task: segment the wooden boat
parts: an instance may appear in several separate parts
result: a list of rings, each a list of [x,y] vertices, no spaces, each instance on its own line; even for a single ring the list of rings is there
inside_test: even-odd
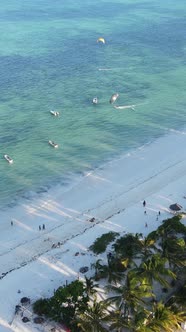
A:
[[[6,154],[5,153],[4,158],[9,162],[7,163],[12,164],[13,163],[13,159],[9,156]]]
[[[49,145],[50,145],[55,148],[58,148],[58,144],[57,144],[54,142],[50,140],[48,141]]]
[[[56,111],[52,111],[51,109],[50,113],[54,116],[59,116],[60,113]]]

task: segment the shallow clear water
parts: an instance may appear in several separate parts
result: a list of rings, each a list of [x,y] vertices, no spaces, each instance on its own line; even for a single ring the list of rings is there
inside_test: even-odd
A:
[[[186,7],[184,1],[158,0],[97,0],[55,1],[44,0],[13,0],[9,1],[1,0],[0,15],[0,71],[1,75],[0,88],[0,207],[32,192],[39,192],[58,182],[67,183],[72,175],[84,172],[95,167],[108,160],[157,138],[172,128],[176,129],[185,126],[186,112],[186,96],[185,92],[186,80]],[[109,103],[110,96],[116,92],[120,93],[116,105],[137,104],[135,110],[116,110]],[[14,165],[8,165],[2,156],[6,153],[14,159]],[[49,138],[59,144],[59,149],[54,149],[48,145]],[[50,108],[60,112],[60,118],[53,117],[49,114]],[[98,105],[92,105],[91,99],[96,96],[100,99]],[[106,45],[95,42],[100,37],[105,37]]]

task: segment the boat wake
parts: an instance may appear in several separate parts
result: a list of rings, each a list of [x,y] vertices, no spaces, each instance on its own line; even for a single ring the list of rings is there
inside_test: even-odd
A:
[[[134,109],[136,105],[122,105],[120,106],[114,106],[115,109],[130,109],[134,110]]]
[[[141,103],[139,104],[125,105],[117,105],[119,106],[115,105],[114,108],[117,109],[130,109],[135,110],[135,107],[138,106],[146,104],[147,103]]]
[[[109,68],[98,68],[99,71],[111,71],[113,69]]]

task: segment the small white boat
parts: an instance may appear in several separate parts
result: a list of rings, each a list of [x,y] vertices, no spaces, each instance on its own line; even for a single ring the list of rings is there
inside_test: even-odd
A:
[[[93,98],[92,102],[93,104],[97,104],[98,102],[98,98],[96,97],[94,98]]]
[[[59,116],[60,113],[59,112],[50,110],[50,113],[54,116]]]
[[[49,145],[50,145],[55,148],[58,148],[58,144],[57,144],[54,142],[50,140],[48,141]]]
[[[13,163],[13,159],[9,156],[6,154],[5,153],[4,157],[8,162],[8,163],[12,164]]]
[[[116,101],[119,96],[119,95],[120,94],[116,93],[112,95],[110,99],[110,103],[112,104]]]

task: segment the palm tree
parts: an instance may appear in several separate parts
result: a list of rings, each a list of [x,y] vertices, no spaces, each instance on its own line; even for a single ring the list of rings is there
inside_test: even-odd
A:
[[[157,247],[155,245],[156,242],[155,239],[153,239],[147,236],[147,237],[139,239],[139,244],[140,256],[141,256],[143,260],[145,260],[151,256],[157,251]]]
[[[135,269],[134,270],[137,276],[140,278],[141,282],[145,283],[149,286],[153,284],[153,280],[155,280],[165,287],[169,287],[169,283],[166,281],[165,276],[168,276],[174,279],[176,279],[176,275],[169,269],[165,267],[166,262],[167,264],[167,260],[166,258],[162,258],[160,254],[156,254],[151,257],[145,261],[141,263],[139,267]]]
[[[186,269],[183,269],[182,273],[184,274],[180,275],[181,283],[180,287],[177,287],[177,291],[176,289],[173,294],[169,299],[166,304],[170,306],[175,310],[177,308],[179,308],[179,310],[184,311],[186,312],[186,300],[185,302],[186,296]]]
[[[186,227],[181,221],[182,217],[181,215],[177,215],[172,218],[168,219],[163,222],[163,224],[158,227],[157,232],[160,235],[158,236],[162,236],[162,234],[166,234],[168,236],[174,236],[179,234],[184,235],[186,235]]]
[[[162,257],[166,257],[168,259],[169,263],[169,265],[174,267],[175,271],[176,270],[186,265],[186,249],[185,240],[182,238],[166,237],[168,238],[163,238],[160,244],[162,249]]]
[[[149,311],[143,307],[138,306],[136,311],[134,312],[132,316],[128,315],[128,317],[124,317],[121,313],[121,312],[117,310],[113,312],[110,313],[110,319],[111,323],[110,326],[112,332],[113,330],[119,332],[126,331],[133,331],[135,332],[137,327],[141,326],[143,328],[139,331],[143,331],[143,329],[146,317],[149,315]],[[150,332],[150,328],[149,331]]]
[[[111,312],[109,317],[110,325],[110,331],[115,331],[120,332],[124,329],[129,329],[131,328],[131,324],[130,319],[129,317],[124,317],[120,311],[121,310],[116,310]]]
[[[134,234],[136,235],[131,234],[127,234],[117,240],[113,246],[117,255],[120,257],[129,258],[134,258],[139,252],[139,239],[141,238],[142,234]]]
[[[121,273],[117,271],[117,264],[115,264],[115,257],[108,265],[102,264],[100,259],[94,264],[91,266],[95,267],[95,280],[99,280],[101,278],[107,278],[109,283],[113,283],[112,282],[116,283],[117,281],[121,280],[122,276],[122,274]]]
[[[184,264],[183,259],[184,261],[185,256],[184,252],[185,246],[185,242],[184,237],[186,234],[186,229],[185,225],[183,225],[181,221],[182,218],[179,214],[178,216],[174,216],[173,218],[165,220],[161,226],[159,226],[156,232],[158,236],[160,247],[161,245],[162,251],[162,255],[163,257],[167,257],[169,259],[170,265],[176,266],[183,266]]]
[[[100,276],[100,272],[102,268],[103,265],[101,264],[102,260],[100,259],[98,259],[95,263],[91,264],[91,268],[94,268],[95,270],[95,280],[99,280]]]
[[[129,315],[134,313],[138,306],[143,305],[145,304],[144,299],[146,298],[150,298],[154,297],[154,295],[151,290],[150,286],[139,282],[139,279],[133,271],[129,271],[126,276],[125,285],[119,286],[121,287],[115,286],[107,286],[107,290],[112,290],[116,295],[108,298],[105,302],[111,303],[115,303],[116,306],[121,314],[124,318],[128,318]]]
[[[92,295],[96,293],[95,287],[98,287],[98,284],[95,284],[93,280],[93,278],[87,278],[85,275],[85,290],[88,296]]]
[[[81,329],[80,330],[80,331],[99,332],[104,332],[108,331],[108,326],[107,328],[105,324],[104,326],[104,322],[107,322],[108,316],[107,308],[107,304],[106,303],[102,301],[98,302],[96,297],[95,297],[91,306],[87,306],[89,307],[82,313],[77,314],[76,321],[76,326]]]
[[[137,233],[135,235],[129,233],[122,237],[117,240],[113,246],[115,251],[115,256],[120,264],[123,268],[125,271],[129,268],[136,266],[135,258],[139,258],[139,251],[141,247],[141,243],[142,235]]]
[[[144,323],[144,327],[143,330],[141,325],[137,326],[136,331],[145,332],[149,331],[156,332],[174,332],[176,328],[178,331],[180,328],[180,323],[184,321],[186,316],[186,314],[182,312],[178,312],[176,313],[171,310],[171,308],[165,306],[163,303],[160,302],[156,304],[153,307],[152,311],[143,323]]]

